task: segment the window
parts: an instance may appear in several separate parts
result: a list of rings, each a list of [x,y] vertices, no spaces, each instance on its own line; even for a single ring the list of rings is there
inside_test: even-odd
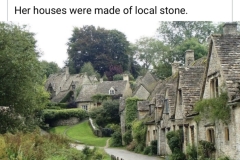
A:
[[[212,129],[208,129],[207,132],[207,139],[208,141],[213,143],[214,145],[215,142],[214,129],[210,128]]]
[[[164,102],[164,113],[167,114],[169,113],[169,106],[168,99],[165,99]]]
[[[192,126],[190,127],[191,137],[191,142],[193,146],[194,143],[194,126]]]
[[[189,142],[189,129],[188,125],[186,126],[185,127],[185,143],[186,141],[185,145],[187,146]]]
[[[178,104],[181,105],[182,105],[182,90],[180,88],[178,91]]]
[[[210,80],[210,94],[211,98],[214,98],[219,96],[218,91],[218,78],[217,77]]]
[[[87,111],[88,110],[88,106],[86,105],[82,105],[82,109]]]
[[[228,142],[230,138],[229,137],[229,128],[227,127],[225,127],[225,141]]]
[[[109,91],[109,95],[115,95],[115,90],[112,86]]]

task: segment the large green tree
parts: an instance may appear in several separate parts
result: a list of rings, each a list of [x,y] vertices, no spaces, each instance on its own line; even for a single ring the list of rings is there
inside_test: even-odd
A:
[[[102,75],[107,71],[108,71],[110,66],[122,66],[123,70],[127,70],[128,66],[128,58],[127,54],[129,43],[126,39],[126,36],[122,32],[115,30],[107,30],[103,28],[91,26],[84,26],[81,28],[74,28],[73,33],[67,44],[68,46],[68,59],[67,64],[69,65],[71,73],[79,73],[85,62],[91,62],[95,70]]]
[[[179,44],[188,39],[195,38],[197,39],[199,43],[205,43],[207,39],[207,38],[211,33],[215,33],[219,31],[217,25],[210,21],[172,21],[166,22],[168,21],[162,21],[164,22],[160,22],[160,25],[158,29],[158,34],[159,38],[163,40],[163,42],[167,43],[168,45],[175,46],[179,45]]]
[[[49,96],[44,87],[44,78],[40,63],[38,60],[38,54],[36,50],[36,41],[34,38],[34,34],[29,32],[23,25],[23,27],[11,24],[0,22],[0,106],[5,106],[10,108],[5,111],[0,110],[0,132],[2,133],[7,131],[11,131],[26,124],[31,123],[34,113],[41,108],[43,108],[48,101]],[[25,121],[24,123],[16,124],[15,121],[9,121],[12,119],[10,118]]]
[[[47,78],[48,77],[49,77],[50,74],[53,74],[59,72],[60,69],[57,63],[53,62],[48,62],[44,60],[40,62],[42,63],[41,64],[43,71]]]

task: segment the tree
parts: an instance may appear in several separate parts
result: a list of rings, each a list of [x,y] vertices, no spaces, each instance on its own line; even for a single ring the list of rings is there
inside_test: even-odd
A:
[[[45,78],[41,69],[40,61],[39,63],[38,58],[38,53],[36,50],[36,41],[34,38],[34,34],[29,32],[26,28],[26,26],[21,27],[13,24],[9,24],[0,22],[0,106],[7,106],[9,114],[3,116],[8,116],[9,119],[15,119],[20,116],[19,120],[25,121],[25,123],[21,123],[17,126],[10,122],[6,122],[7,119],[0,119],[0,133],[3,133],[7,131],[13,131],[17,127],[21,127],[33,121],[33,116],[36,111],[44,107],[48,101],[49,95],[44,88],[44,83]],[[4,112],[0,112],[0,114],[4,114]]]
[[[104,127],[108,124],[119,124],[120,122],[120,118],[118,113],[119,111],[119,102],[116,100],[112,101],[104,101],[101,107],[95,109],[89,113],[91,118],[97,119],[96,120],[96,122],[99,126]]]
[[[209,21],[175,21],[169,22],[163,21],[165,22],[160,22],[160,26],[158,29],[159,38],[163,40],[166,44],[173,46],[173,47],[178,45],[182,42],[188,39],[195,38],[197,39],[199,43],[205,43],[207,39],[208,36],[212,33],[216,33],[217,29],[216,25]]]
[[[198,42],[198,39],[194,38],[190,38],[192,39],[188,39],[182,42],[182,43],[175,47],[173,55],[174,59],[175,60],[179,61],[183,63],[185,62],[184,55],[185,57],[185,51],[189,49],[193,50],[194,51],[194,55],[195,59],[198,59],[202,57],[207,55],[208,51],[207,49],[207,45],[206,44],[202,44]]]
[[[164,60],[165,54],[169,51],[169,47],[166,45],[165,45],[160,41],[154,38],[150,37],[143,37],[136,41],[134,48],[133,46],[133,48],[135,52],[135,57],[142,63],[144,68],[147,69],[154,65],[160,60]]]
[[[70,72],[79,73],[85,62],[91,62],[95,70],[103,76],[104,74],[108,70],[110,66],[120,65],[124,69],[122,70],[127,70],[128,64],[128,58],[127,54],[129,43],[126,39],[126,37],[123,33],[116,30],[107,30],[103,28],[91,26],[84,26],[81,28],[74,28],[73,33],[67,44],[68,46],[68,59],[67,63],[70,68]]]
[[[44,60],[42,62],[41,60],[41,65],[45,76],[46,74],[46,77],[49,77],[50,74],[52,74],[56,73],[60,71],[60,69],[57,63],[53,62],[48,62]]]
[[[141,37],[136,43],[136,44],[132,46],[132,50],[134,51],[134,57],[143,64],[143,69],[147,70],[151,68],[153,68],[154,73],[160,78],[163,79],[171,75],[171,65],[170,65],[174,60],[172,52],[169,46],[164,44],[164,43],[154,38],[150,37]]]
[[[84,63],[83,67],[81,68],[80,73],[87,73],[88,76],[90,76],[94,75],[98,77],[99,78],[100,77],[99,73],[96,72],[93,67],[91,63],[92,62],[86,62],[88,63]]]

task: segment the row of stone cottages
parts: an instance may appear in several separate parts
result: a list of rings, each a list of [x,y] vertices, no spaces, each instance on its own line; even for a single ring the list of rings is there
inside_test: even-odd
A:
[[[187,144],[193,144],[198,145],[199,140],[206,140],[214,143],[216,148],[216,156],[226,155],[234,159],[240,158],[240,126],[238,122],[240,114],[239,103],[240,99],[239,95],[240,79],[240,35],[237,35],[237,23],[225,23],[223,30],[223,35],[218,35],[214,34],[209,37],[209,51],[208,56],[194,61],[194,52],[190,50],[186,51],[185,58],[185,66],[179,66],[179,63],[172,63],[172,76],[162,81],[157,79],[148,72],[142,77],[136,79],[137,86],[133,93],[130,87],[128,76],[125,74],[123,80],[119,81],[98,81],[96,77],[83,74],[69,75],[68,68],[65,68],[64,72],[57,74],[50,75],[46,83],[46,88],[51,94],[51,100],[54,102],[61,102],[67,97],[76,101],[78,107],[89,110],[98,106],[99,104],[91,99],[92,95],[99,94],[121,95],[119,111],[120,111],[122,135],[125,133],[125,106],[124,100],[128,97],[133,96],[143,100],[138,102],[138,118],[141,119],[149,115],[152,118],[146,124],[148,129],[147,130],[146,144],[149,145],[151,141],[158,140],[158,155],[166,155],[171,153],[167,144],[166,135],[169,131],[181,129],[184,135],[184,142],[183,147],[185,151]],[[221,94],[221,91],[227,91],[229,99],[228,104],[230,109],[231,117],[230,122],[226,124],[219,121],[211,121],[211,119],[205,118],[198,123],[193,119],[198,114],[193,111],[195,103],[201,99],[207,99],[217,97]]]

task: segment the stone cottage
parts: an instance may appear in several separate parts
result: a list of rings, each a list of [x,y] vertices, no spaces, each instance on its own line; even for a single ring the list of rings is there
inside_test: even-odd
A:
[[[220,120],[211,121],[211,120],[207,118],[201,119],[199,124],[198,135],[198,140],[206,140],[211,142],[215,144],[216,150],[216,157],[226,155],[233,159],[239,159],[240,155],[240,127],[239,123],[240,119],[240,107],[239,103],[240,97],[239,91],[240,87],[240,36],[237,32],[237,23],[226,23],[223,27],[223,34],[221,35],[214,34],[210,36],[209,41],[209,52],[207,62],[206,71],[204,77],[204,82],[201,93],[201,98],[206,99],[218,97],[223,92],[227,92],[229,98],[228,101],[228,106],[230,109],[230,118],[228,123],[224,123]]]
[[[92,78],[93,81],[92,82],[86,74],[78,74],[70,75],[69,73],[69,69],[68,67],[64,67],[60,73],[55,74],[51,74],[48,78],[45,84],[45,88],[49,93],[50,91],[50,98],[52,102],[60,103],[61,102],[69,102],[72,100],[74,100],[74,94],[76,90],[80,87],[85,84],[94,84],[96,79]]]
[[[82,87],[75,101],[78,105],[79,108],[82,108],[86,110],[90,110],[99,106],[98,102],[94,102],[92,99],[93,96],[97,94],[108,95],[115,96],[118,100],[120,97],[124,98],[128,97],[132,95],[132,92],[129,81],[129,78],[127,74],[124,74],[123,76],[123,80],[113,81],[104,81],[101,79],[100,78],[100,82],[95,84],[86,84],[82,85]]]
[[[110,95],[120,98],[118,97],[122,97],[124,98],[132,95],[132,91],[130,86],[129,79],[128,75],[126,74],[123,75],[123,80],[115,81],[103,81],[103,79],[100,79],[100,83],[95,76],[88,76],[86,73],[82,74],[76,74],[70,75],[69,72],[68,67],[64,67],[62,71],[59,73],[50,75],[45,85],[45,89],[50,92],[51,96],[51,101],[54,102],[58,103],[63,102],[69,102],[73,101],[77,103],[77,107],[86,110],[90,110],[100,105],[99,103],[95,102],[92,100],[92,96],[97,95],[95,94]]]

